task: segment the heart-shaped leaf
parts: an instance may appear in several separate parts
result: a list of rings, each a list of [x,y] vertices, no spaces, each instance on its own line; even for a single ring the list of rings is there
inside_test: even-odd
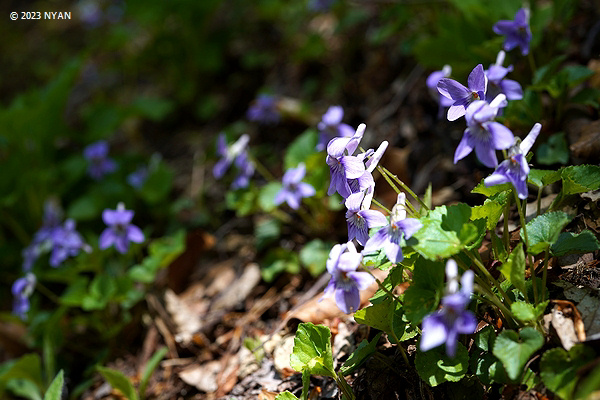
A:
[[[519,243],[509,256],[507,261],[499,267],[500,272],[504,275],[505,278],[524,294],[526,293],[525,278],[525,257],[522,243]]]
[[[543,251],[549,246],[553,245],[557,240],[562,230],[570,221],[571,217],[565,213],[556,211],[544,214],[538,216],[526,224],[526,228],[528,236],[528,253],[536,255]],[[521,229],[521,238],[524,239],[524,231]]]
[[[510,379],[514,380],[518,379],[523,370],[523,368],[531,356],[544,345],[544,339],[543,335],[533,328],[527,327],[522,329],[519,333],[510,330],[506,330],[499,334],[494,342],[493,353],[502,363]]]
[[[447,381],[454,382],[460,381],[465,375],[468,369],[468,363],[469,357],[467,349],[461,343],[457,343],[457,351],[455,357],[450,357],[445,353],[443,345],[425,352],[417,352],[415,362],[415,366],[420,377],[431,386],[434,387]]]
[[[333,360],[331,344],[331,333],[328,327],[321,325],[315,325],[311,323],[300,323],[294,339],[294,345],[293,352],[290,357],[290,364],[293,369],[300,372],[307,370],[312,374],[336,377],[333,367]]]
[[[573,398],[572,394],[577,380],[576,375],[577,370],[593,358],[593,352],[584,346],[579,344],[571,348],[569,352],[561,348],[550,349],[543,354],[540,364],[540,373],[542,380],[547,388],[562,398],[566,400]]]

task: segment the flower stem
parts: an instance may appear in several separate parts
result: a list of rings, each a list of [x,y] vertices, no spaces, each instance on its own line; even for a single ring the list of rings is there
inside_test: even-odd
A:
[[[515,199],[519,213],[520,221],[526,248],[529,250],[528,234],[527,233],[525,217],[524,207],[526,207],[526,201],[523,202],[523,207],[521,207],[520,199],[518,197],[516,190],[513,189]],[[527,258],[529,259],[530,273],[533,285],[534,299],[535,306],[536,304],[537,306],[539,298],[538,297],[536,280],[534,262],[533,257],[528,253]]]
[[[545,250],[545,254],[543,267],[542,284],[540,299],[541,302],[543,302],[545,298],[545,294],[547,278],[547,274],[549,257],[549,246],[547,246]]]
[[[52,301],[57,304],[61,304],[60,298],[50,290],[44,285],[38,281],[36,281],[36,285],[35,286],[37,290],[48,298]]]
[[[268,169],[255,157],[251,155],[248,155],[248,156],[252,162],[253,162],[257,172],[266,180],[270,182],[272,181],[276,181],[275,177],[274,177]]]
[[[495,286],[505,302],[510,306],[512,302],[505,292],[501,287],[499,282],[494,278],[480,260],[471,253],[473,252],[466,252],[467,255],[473,262],[483,274],[489,282],[492,282],[494,286]]]
[[[388,289],[385,286],[367,267],[363,265],[363,269],[368,273],[374,278],[378,285],[385,293],[389,295],[401,305],[403,304],[401,299],[396,295]]]
[[[508,224],[508,220],[510,213],[510,206],[511,200],[508,196],[507,201],[504,210],[504,215],[503,224],[504,228],[503,235],[503,239],[506,251],[509,252],[510,250],[510,234]]]
[[[539,216],[541,213],[541,203],[542,187],[539,187],[537,197],[537,212],[536,216]]]
[[[389,214],[391,214],[391,210],[390,210],[378,201],[374,199],[372,199],[372,203],[379,207],[385,211]]]
[[[391,173],[390,171],[383,167],[378,167],[379,171],[388,175],[394,180],[398,183],[398,185],[415,199],[420,205],[422,207],[426,210],[429,210],[429,208],[411,189],[399,179],[396,175]]]

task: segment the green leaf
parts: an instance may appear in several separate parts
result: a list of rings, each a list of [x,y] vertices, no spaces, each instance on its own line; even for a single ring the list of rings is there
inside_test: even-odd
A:
[[[550,170],[530,169],[528,177],[528,183],[538,187],[542,187],[553,183],[561,179],[561,170],[556,171]]]
[[[11,392],[15,395],[25,399],[34,400],[42,400],[41,394],[39,389],[32,381],[24,379],[10,379],[6,385],[6,389]]]
[[[369,358],[374,352],[375,354],[377,344],[383,332],[379,332],[369,343],[367,340],[363,340],[356,349],[344,363],[340,369],[341,374],[345,375],[349,375],[353,372]]]
[[[274,201],[277,194],[282,187],[282,184],[279,182],[271,182],[266,185],[260,189],[258,197],[258,204],[261,209],[266,212],[270,212],[276,208]]]
[[[542,302],[535,307],[531,304],[520,301],[517,301],[511,304],[511,310],[515,317],[519,320],[523,322],[530,323],[534,323],[539,320],[542,316],[549,302],[547,301]]]
[[[507,261],[498,268],[507,281],[511,282],[519,291],[524,294],[526,293],[525,278],[525,270],[526,266],[525,261],[525,255],[523,249],[523,244],[519,243],[513,250],[513,251],[509,256]]]
[[[309,156],[316,152],[316,147],[318,138],[316,130],[312,129],[308,129],[294,140],[288,147],[284,159],[284,166],[286,170],[295,167],[300,163],[305,161]]]
[[[565,232],[561,233],[556,242],[551,247],[551,252],[554,256],[559,257],[569,254],[575,254],[593,252],[600,249],[600,243],[594,234],[590,230],[585,230],[578,234],[575,234],[571,232]]]
[[[256,222],[254,235],[256,240],[256,246],[259,251],[275,241],[280,237],[281,233],[281,225],[280,221],[274,218],[266,217],[265,218],[261,218]]]
[[[444,345],[425,352],[418,351],[415,360],[415,366],[420,377],[428,384],[433,387],[448,381],[453,382],[458,382],[464,377],[468,369],[468,363],[469,357],[467,349],[461,343],[457,343],[457,351],[455,357],[449,357],[445,352]]]
[[[172,187],[174,174],[170,167],[163,162],[157,164],[156,169],[150,169],[148,176],[142,187],[140,189],[139,194],[144,200],[150,204],[155,204],[165,199],[171,191]]]
[[[565,133],[556,133],[549,137],[548,141],[540,145],[537,151],[537,160],[539,164],[548,165],[559,163],[562,164],[566,164],[569,159],[569,151]]]
[[[511,189],[513,187],[509,183],[497,185],[486,187],[484,183],[484,178],[480,182],[471,192],[472,193],[485,195],[486,197],[490,197],[497,194]]]
[[[442,262],[436,262],[427,260],[420,256],[415,263],[413,273],[413,280],[411,284],[404,294],[405,317],[414,325],[418,325],[422,320],[424,316],[434,311],[437,307],[441,297],[444,287],[445,264]]]
[[[286,391],[281,393],[274,399],[277,400],[299,400],[295,395],[288,391]]]
[[[411,246],[423,256],[431,260],[445,259],[459,252],[464,248],[478,241],[485,232],[485,225],[482,223],[478,224],[470,223],[471,209],[468,205],[462,203],[450,206],[443,206],[437,207],[429,212],[425,217],[420,218],[423,226],[407,243]],[[413,243],[415,238],[418,243]]]
[[[333,367],[333,360],[331,344],[331,334],[328,327],[321,325],[315,325],[311,323],[300,323],[294,339],[294,346],[293,351],[290,357],[290,366],[297,371],[302,371],[307,370],[312,374],[335,377],[335,373]]]
[[[128,272],[129,277],[133,280],[138,282],[149,283],[153,282],[159,270],[166,267],[185,251],[186,235],[185,230],[180,230],[171,235],[152,240],[148,246],[148,256],[144,258],[141,264],[133,266]]]
[[[171,111],[174,107],[174,103],[172,101],[156,97],[140,96],[134,100],[131,106],[132,112],[140,114],[154,121],[159,121],[165,118]]]
[[[497,337],[494,344],[493,353],[502,363],[510,379],[515,380],[522,374],[524,366],[532,355],[544,345],[544,336],[533,328],[527,327],[522,329],[519,333],[511,330],[503,330]]]
[[[122,392],[124,396],[131,400],[137,400],[138,398],[137,394],[129,378],[119,371],[106,367],[98,366],[97,369],[104,378],[113,388]]]
[[[472,220],[483,218],[485,218],[486,222],[486,228],[489,230],[494,230],[498,222],[500,217],[503,213],[504,205],[494,200],[490,199],[486,199],[483,205],[473,207],[471,217]]]
[[[562,230],[571,220],[570,216],[563,212],[558,211],[544,214],[538,216],[526,224],[526,228],[529,242],[528,253],[536,255],[543,251],[556,242]],[[521,239],[524,240],[524,231],[521,229]]]
[[[301,263],[310,273],[314,277],[321,275],[326,269],[326,262],[329,256],[329,253],[332,246],[319,239],[314,239],[304,245],[299,254],[299,259]]]
[[[386,300],[380,303],[371,305],[365,308],[356,311],[353,318],[360,324],[364,324],[376,329],[381,330],[386,332],[390,332],[390,312],[394,306],[394,301],[388,298]]]
[[[63,391],[64,381],[64,375],[63,370],[60,370],[48,388],[44,396],[44,400],[61,400]]]
[[[547,351],[543,354],[540,363],[540,374],[543,382],[547,388],[565,400],[569,400],[573,398],[573,393],[577,380],[577,370],[588,362],[594,358],[594,352],[584,345],[578,344],[571,348],[568,352],[561,348],[554,348]]]
[[[111,277],[104,273],[101,273],[96,276],[89,286],[89,292],[82,302],[82,308],[87,311],[101,309],[105,308],[108,303],[117,290],[115,282]]]
[[[310,378],[311,374],[309,370],[307,369],[306,369],[302,371],[302,384],[303,386],[301,396],[301,400],[309,400],[310,388]]]
[[[78,276],[68,287],[60,298],[61,304],[74,307],[78,307],[82,305],[83,300],[87,295],[87,290],[89,282],[89,278],[82,276]]]
[[[281,248],[275,248],[270,250],[265,257],[263,266],[261,269],[261,277],[267,282],[271,282],[281,273],[286,272],[292,274],[296,274],[300,272],[300,267],[297,253],[287,249]]]
[[[14,379],[21,379],[29,381],[35,385],[38,391],[41,391],[43,387],[42,370],[41,363],[39,355],[34,353],[30,354],[26,354],[17,360],[6,370],[0,375],[0,395],[2,394],[7,382]]]
[[[582,193],[593,190],[600,189],[600,166],[592,165],[580,165],[576,166],[570,166],[563,169],[561,174],[562,178],[563,186],[562,190],[565,195],[568,195]]]
[[[140,381],[139,388],[140,397],[145,398],[145,391],[148,384],[150,378],[155,370],[158,366],[160,362],[168,352],[168,347],[162,347],[156,351],[147,363],[144,369],[142,377]]]
[[[600,90],[596,88],[588,87],[578,92],[576,95],[571,98],[571,102],[577,103],[596,108],[600,108],[599,98],[600,100]]]

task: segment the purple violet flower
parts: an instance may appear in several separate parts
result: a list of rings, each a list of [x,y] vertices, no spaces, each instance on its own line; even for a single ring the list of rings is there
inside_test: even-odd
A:
[[[55,199],[50,199],[45,201],[44,208],[43,223],[39,230],[35,233],[31,243],[21,252],[24,260],[22,265],[23,271],[27,272],[30,271],[37,258],[41,255],[45,248],[49,248],[51,245],[50,243],[53,231],[60,226],[63,215],[63,212]]]
[[[499,20],[493,27],[493,31],[498,34],[505,36],[505,41],[503,47],[505,51],[509,51],[520,46],[522,55],[526,55],[529,54],[529,47],[532,36],[529,24],[529,10],[521,7],[516,14],[514,20]]]
[[[29,298],[33,292],[36,284],[36,278],[34,274],[28,272],[25,276],[18,279],[13,283],[12,289],[12,293],[14,297],[13,308],[13,313],[23,320],[26,320],[26,314],[30,308]]]
[[[347,198],[352,192],[348,180],[361,178],[365,171],[365,165],[363,161],[364,157],[358,157],[352,155],[358,146],[367,126],[362,123],[358,128],[355,134],[351,138],[347,137],[337,137],[331,140],[327,147],[327,154],[326,161],[330,168],[331,180],[330,186],[328,190],[328,195],[332,195],[336,190],[342,197]]]
[[[280,113],[277,108],[277,104],[276,100],[273,96],[265,94],[261,94],[253,101],[247,112],[247,117],[249,120],[258,122],[264,124],[276,124],[280,119]]]
[[[465,115],[467,107],[473,102],[479,100],[485,100],[485,96],[487,88],[487,79],[482,64],[478,64],[469,75],[468,80],[468,88],[453,79],[445,78],[441,78],[436,86],[441,95],[453,101],[448,111],[447,117],[449,121],[453,121]]]
[[[105,209],[102,215],[103,221],[109,226],[101,233],[99,240],[99,249],[105,249],[114,245],[117,251],[123,254],[128,252],[129,242],[142,243],[145,239],[144,235],[140,228],[130,223],[134,215],[134,211],[130,210],[126,210],[123,203],[119,203],[116,210]]]
[[[527,179],[530,169],[527,163],[526,156],[540,132],[542,124],[536,123],[531,130],[525,139],[521,142],[517,139],[512,147],[508,150],[508,159],[501,162],[493,173],[489,177],[485,178],[484,183],[486,187],[497,185],[510,182],[514,187],[520,199],[526,199],[528,195]]]
[[[485,71],[485,73],[488,79],[488,91],[487,96],[490,98],[495,98],[498,94],[503,93],[508,100],[519,100],[523,98],[523,91],[521,85],[516,81],[504,78],[506,75],[513,70],[513,66],[503,67],[503,63],[505,58],[505,52],[501,50],[498,54],[497,59],[495,64],[490,65],[489,69]]]
[[[461,282],[462,287],[458,290],[458,268],[455,260],[449,259],[446,265],[446,273],[448,284],[447,289],[447,293],[442,300],[442,308],[428,315],[423,319],[422,326],[422,335],[420,343],[420,351],[427,351],[444,343],[446,344],[446,353],[452,358],[456,353],[457,342],[459,334],[471,334],[475,332],[477,325],[477,321],[475,315],[467,309],[473,289],[474,272],[469,270],[462,275]]]
[[[351,194],[346,200],[345,204],[347,208],[346,217],[348,228],[349,241],[356,239],[358,243],[364,246],[369,239],[369,229],[374,227],[386,225],[387,221],[386,217],[379,211],[369,209],[371,201],[371,198],[365,199],[365,193],[361,192]]]
[[[308,7],[311,11],[320,12],[325,12],[329,11],[332,6],[335,2],[335,0],[310,0],[308,6]]]
[[[239,170],[238,174],[232,183],[231,187],[235,190],[236,189],[245,188],[249,185],[250,179],[254,173],[255,169],[254,163],[250,160],[246,150],[239,155],[235,158],[234,163]]]
[[[319,139],[316,150],[319,151],[325,150],[327,144],[333,137],[352,137],[356,131],[352,127],[342,122],[344,112],[342,106],[331,106],[323,116],[322,119],[317,126],[319,131]]]
[[[369,273],[356,271],[362,260],[362,255],[356,251],[355,245],[351,242],[344,244],[336,244],[331,250],[326,264],[327,270],[332,276],[325,290],[323,298],[334,296],[337,306],[344,312],[348,314],[356,311],[360,305],[360,297],[359,290],[364,290],[375,280]]]
[[[437,86],[438,82],[443,78],[448,78],[451,74],[452,69],[450,65],[445,65],[441,70],[432,72],[428,77],[426,81],[427,86],[431,95],[435,98],[439,105],[439,113],[438,117],[441,118],[442,117],[444,108],[452,106],[454,102],[453,100],[444,96],[438,91]]]
[[[69,257],[76,256],[82,250],[88,252],[92,250],[85,244],[80,234],[75,230],[76,226],[75,221],[71,219],[67,219],[64,224],[54,229],[51,234],[52,252],[50,256],[50,265],[53,267],[58,267],[65,260]]]
[[[89,161],[88,172],[91,177],[96,180],[100,180],[103,176],[116,170],[116,163],[111,159],[107,157],[108,155],[109,147],[107,142],[103,140],[88,145],[84,150],[84,157]]]
[[[468,155],[474,149],[479,160],[488,167],[492,168],[496,167],[498,163],[495,151],[509,148],[514,143],[514,137],[511,131],[503,125],[497,122],[493,121],[497,114],[499,109],[505,102],[505,95],[499,94],[490,104],[481,100],[473,102],[468,106],[465,117],[467,124],[463,137],[455,152],[454,159],[455,164],[461,159]]]
[[[288,169],[283,176],[283,186],[276,195],[274,201],[275,205],[281,205],[284,201],[293,209],[298,209],[302,198],[314,196],[316,192],[314,188],[309,184],[301,181],[303,180],[306,171],[304,163],[301,163],[295,168]]]
[[[137,170],[127,176],[127,182],[135,189],[141,189],[145,183],[148,177],[149,172],[147,166],[140,166]]]
[[[405,200],[406,196],[403,192],[398,195],[397,201],[392,210],[389,223],[384,226],[375,233],[372,237],[368,239],[362,252],[365,254],[373,253],[383,248],[388,259],[393,263],[397,263],[402,261],[403,257],[401,245],[402,238],[407,239],[411,237],[423,226],[421,222],[413,218],[406,218]]]
[[[227,170],[236,159],[245,152],[250,138],[247,134],[243,134],[238,140],[231,145],[227,146],[225,134],[221,133],[218,137],[217,142],[217,154],[222,158],[213,166],[213,176],[217,179],[223,177]]]

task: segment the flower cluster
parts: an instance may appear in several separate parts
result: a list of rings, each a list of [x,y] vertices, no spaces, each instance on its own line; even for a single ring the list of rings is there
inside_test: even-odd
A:
[[[232,184],[233,189],[245,188],[249,185],[249,181],[254,173],[254,165],[248,156],[247,147],[249,140],[249,136],[244,134],[235,142],[229,147],[226,142],[225,136],[222,132],[217,139],[217,152],[221,159],[213,166],[213,176],[217,179],[223,177],[226,172],[233,163],[238,170],[238,174],[235,178]]]
[[[331,139],[327,146],[327,154],[326,161],[330,168],[331,180],[328,195],[338,192],[345,200],[349,243],[343,245],[337,244],[331,251],[327,266],[328,272],[333,276],[325,292],[326,297],[334,293],[338,308],[347,313],[356,311],[360,301],[359,290],[367,287],[374,280],[367,272],[355,272],[361,262],[363,254],[369,254],[383,249],[390,262],[395,263],[402,261],[401,240],[410,238],[423,225],[415,218],[406,218],[405,195],[400,194],[388,220],[380,211],[370,209],[374,193],[375,183],[372,174],[387,148],[388,144],[385,140],[376,151],[372,149],[354,155],[367,127],[362,123],[352,137],[342,136]],[[364,247],[361,253],[357,252],[353,240]],[[377,227],[381,228],[369,238],[369,231]]]
[[[36,277],[32,270],[35,262],[43,253],[50,253],[49,264],[55,268],[59,267],[70,257],[75,257],[82,251],[90,253],[93,248],[85,243],[81,235],[76,229],[76,222],[70,218],[63,221],[63,212],[55,200],[47,200],[44,206],[43,226],[34,234],[32,241],[23,251],[23,263],[22,268],[25,275],[14,282],[12,290],[14,301],[13,313],[24,319],[29,307],[29,299],[36,283]],[[98,248],[105,249],[114,245],[118,252],[123,253],[128,252],[129,242],[142,243],[145,239],[143,232],[136,226],[130,223],[135,212],[125,209],[123,203],[119,203],[116,210],[104,209],[102,216],[104,221],[108,226],[100,235]]]
[[[518,82],[505,78],[513,69],[512,65],[504,68],[505,51],[500,51],[495,62],[485,71],[480,63],[473,69],[468,78],[468,87],[446,76],[443,70],[432,73],[427,82],[429,88],[437,81],[437,90],[446,101],[443,105],[451,101],[448,111],[448,120],[453,122],[464,115],[467,127],[454,155],[454,164],[474,151],[481,163],[490,168],[496,168],[495,172],[485,180],[485,185],[490,186],[508,182],[512,183],[521,199],[525,199],[528,193],[526,183],[529,170],[525,157],[540,131],[542,125],[536,124],[526,139],[520,144],[509,128],[494,119],[501,114],[501,109],[508,104],[507,100],[519,100],[523,98],[523,90]],[[517,46],[521,47],[523,55],[528,53],[531,34],[528,23],[529,18],[527,9],[520,9],[517,13],[514,21],[501,20],[493,27],[495,32],[506,36],[504,47],[507,51]],[[508,150],[508,158],[499,164],[496,155],[497,150]],[[450,71],[445,66],[446,72]]]

